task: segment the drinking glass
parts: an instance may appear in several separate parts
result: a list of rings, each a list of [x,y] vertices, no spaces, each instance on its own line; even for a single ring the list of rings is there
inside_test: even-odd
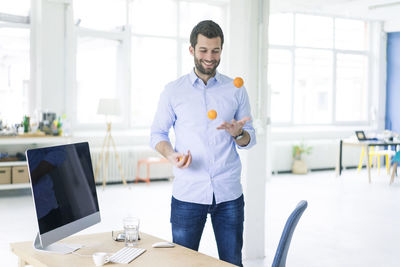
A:
[[[125,236],[125,246],[127,246],[129,247],[137,245],[139,234],[139,219],[135,217],[127,217],[123,219],[123,223]]]

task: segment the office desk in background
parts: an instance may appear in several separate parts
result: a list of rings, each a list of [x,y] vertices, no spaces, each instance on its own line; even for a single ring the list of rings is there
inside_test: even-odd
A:
[[[394,141],[388,142],[377,140],[379,141],[358,141],[357,139],[351,138],[347,138],[349,139],[341,139],[339,144],[339,148],[338,159],[336,169],[336,175],[339,176],[341,175],[343,169],[342,162],[343,150],[343,146],[359,146],[360,148],[364,147],[366,152],[365,155],[367,164],[368,178],[369,183],[371,183],[371,176],[370,165],[368,164],[369,160],[369,155],[370,147],[373,146],[394,146],[396,151],[397,151],[397,146],[399,146],[400,145],[400,141]]]
[[[124,247],[124,242],[117,242],[112,240],[111,236],[111,232],[94,234],[73,236],[65,239],[59,242],[82,244],[84,247],[76,251],[78,253],[82,255],[90,255],[88,256],[81,256],[74,254],[70,254],[62,255],[36,251],[33,247],[33,242],[22,242],[10,244],[12,252],[19,257],[19,267],[27,265],[31,265],[35,267],[48,267],[95,266],[91,255],[96,252],[104,252],[112,254]],[[124,264],[108,263],[104,267],[131,266],[156,267],[160,266],[173,267],[201,266],[214,267],[228,267],[234,265],[184,247],[177,245],[173,248],[153,248],[152,244],[158,242],[165,241],[155,237],[141,232],[141,241],[139,241],[138,247],[147,249],[146,252],[135,259],[128,265]]]

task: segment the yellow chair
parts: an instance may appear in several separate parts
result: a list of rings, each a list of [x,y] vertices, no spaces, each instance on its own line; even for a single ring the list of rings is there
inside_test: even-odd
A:
[[[377,165],[376,163],[373,165],[377,166],[378,170],[378,174],[380,174],[380,158],[385,155],[387,172],[388,176],[390,173],[391,157],[395,155],[396,152],[392,150],[384,150],[386,149],[380,150],[376,150],[374,146],[371,146],[370,149],[369,154],[369,158],[368,163],[371,168],[372,164],[372,161],[373,157],[377,157],[374,159],[377,161]],[[365,148],[363,145],[361,153],[358,167],[357,171],[359,172],[361,170],[364,156],[365,152]]]

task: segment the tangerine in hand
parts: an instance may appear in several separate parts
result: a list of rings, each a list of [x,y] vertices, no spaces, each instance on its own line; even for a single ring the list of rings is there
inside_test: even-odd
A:
[[[181,156],[178,158],[178,162],[182,162],[184,158],[185,157]],[[188,159],[187,157],[186,159],[183,163],[183,165],[185,165]]]
[[[214,120],[217,116],[217,112],[214,110],[209,110],[207,114],[209,119]]]
[[[235,86],[235,87],[239,88],[243,86],[244,82],[242,78],[238,77],[236,77],[233,81],[233,82]]]

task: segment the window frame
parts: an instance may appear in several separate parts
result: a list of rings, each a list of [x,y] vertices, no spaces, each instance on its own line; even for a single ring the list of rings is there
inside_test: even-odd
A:
[[[176,32],[174,36],[166,36],[151,34],[133,33],[135,32],[131,31],[131,38],[157,38],[164,39],[175,40],[176,44],[176,50],[177,64],[176,69],[177,77],[171,78],[171,81],[185,74],[187,74],[187,70],[183,70],[183,60],[181,52],[184,48],[186,44],[190,44],[190,40],[189,36],[185,37],[180,37],[180,33],[181,15],[180,17],[181,12],[180,3],[182,2],[195,3],[207,4],[220,7],[223,11],[224,17],[225,19],[224,24],[230,26],[228,25],[229,17],[229,1],[225,0],[174,0],[176,3],[177,14],[176,17]],[[135,124],[131,116],[129,119],[129,124],[130,128],[135,129],[149,129],[151,125],[151,121],[149,124]],[[220,69],[222,64],[222,66],[228,66],[229,57],[221,57]],[[226,41],[229,37],[229,26],[224,34],[224,38]],[[130,103],[132,104],[131,98],[131,94],[135,92],[131,86],[129,98]],[[228,49],[224,46],[223,51],[227,54],[229,53]],[[132,111],[131,105],[129,105],[129,112],[131,115]],[[131,21],[130,17],[127,21]],[[129,14],[133,14],[130,11]],[[186,48],[189,50],[189,47]]]
[[[77,104],[76,69],[77,70],[76,62],[78,38],[83,37],[88,37],[103,38],[113,40],[117,40],[121,42],[122,49],[119,57],[117,63],[123,71],[123,73],[117,73],[117,77],[120,77],[123,81],[121,88],[117,88],[118,95],[121,95],[121,106],[122,122],[117,123],[113,123],[113,128],[120,130],[146,130],[150,128],[151,124],[138,124],[133,122],[132,105],[132,96],[135,92],[132,85],[132,79],[131,70],[132,66],[131,57],[131,46],[132,38],[161,38],[175,40],[176,44],[176,49],[177,64],[176,69],[177,77],[171,77],[172,80],[181,76],[188,71],[183,69],[183,60],[181,52],[184,47],[189,41],[189,36],[184,38],[180,36],[180,16],[181,12],[180,7],[180,2],[199,3],[222,7],[224,16],[224,22],[227,26],[226,33],[224,31],[225,39],[229,38],[229,26],[227,22],[229,21],[229,0],[175,0],[177,11],[176,21],[177,27],[175,36],[167,36],[148,34],[134,33],[131,25],[132,21],[131,14],[132,4],[131,0],[126,0],[126,25],[122,25],[121,31],[105,31],[80,27],[79,23],[72,25],[70,40],[66,40],[72,44],[72,50],[70,50],[71,58],[67,60],[67,72],[70,71],[72,92],[67,101],[71,104],[67,108],[72,120],[71,126],[73,131],[82,130],[95,130],[104,128],[104,123],[78,123]],[[223,57],[221,61],[221,65],[228,66],[228,57]],[[224,47],[225,53],[229,53],[228,49]]]
[[[19,29],[24,29],[29,31],[29,84],[29,88],[32,81],[32,43],[32,26],[30,22],[30,16],[12,15],[14,14],[2,13],[0,11],[0,28]],[[28,104],[24,113],[32,113],[33,109],[32,107],[35,102],[35,98],[29,97],[29,91],[26,98],[21,100],[25,107],[25,104]],[[19,122],[11,121],[12,125]],[[1,118],[6,121],[9,119]]]
[[[335,46],[335,31],[336,19],[343,17],[331,16],[327,16],[316,14],[312,14],[293,12],[289,13],[293,15],[292,28],[293,26],[292,37],[293,43],[290,45],[280,45],[269,43],[269,49],[278,49],[288,51],[291,55],[291,96],[290,100],[291,114],[290,122],[274,122],[272,117],[272,127],[305,127],[312,126],[316,127],[331,126],[353,126],[351,125],[367,126],[371,125],[371,115],[368,108],[371,106],[372,88],[372,68],[372,51],[371,46],[372,28],[369,21],[358,19],[357,20],[367,23],[368,31],[368,47],[365,51],[346,49],[337,49]],[[331,51],[333,56],[332,75],[332,106],[331,123],[321,124],[323,123],[294,123],[294,106],[295,98],[294,100],[295,82],[295,67],[296,63],[295,58],[296,49],[307,49],[314,50]],[[336,118],[336,106],[337,98],[336,100],[337,86],[336,82],[337,80],[337,54],[345,54],[366,56],[367,64],[367,109],[367,120],[347,121],[338,121]],[[295,44],[296,30],[295,31],[296,23],[296,14],[305,15],[327,17],[333,19],[332,44],[332,48],[319,48],[303,46],[298,46]]]
[[[116,93],[121,102],[121,115],[122,119],[121,122],[113,122],[113,129],[129,129],[130,114],[129,109],[130,104],[129,100],[130,96],[130,75],[126,75],[130,70],[130,59],[129,61],[130,53],[130,28],[128,24],[122,25],[119,31],[117,30],[104,30],[92,29],[79,26],[79,23],[74,24],[71,37],[72,49],[71,53],[73,56],[67,65],[71,66],[73,85],[73,90],[71,98],[71,105],[72,107],[69,113],[72,114],[72,127],[75,132],[76,129],[83,130],[90,130],[103,129],[105,124],[105,119],[104,122],[88,123],[78,122],[77,106],[78,102],[77,96],[78,92],[76,76],[77,76],[77,58],[78,42],[79,38],[94,38],[117,41],[120,42],[120,49],[116,59],[117,69],[124,71],[120,72],[116,71],[116,77],[123,82],[117,86]],[[128,23],[128,18],[126,18],[126,23]]]

